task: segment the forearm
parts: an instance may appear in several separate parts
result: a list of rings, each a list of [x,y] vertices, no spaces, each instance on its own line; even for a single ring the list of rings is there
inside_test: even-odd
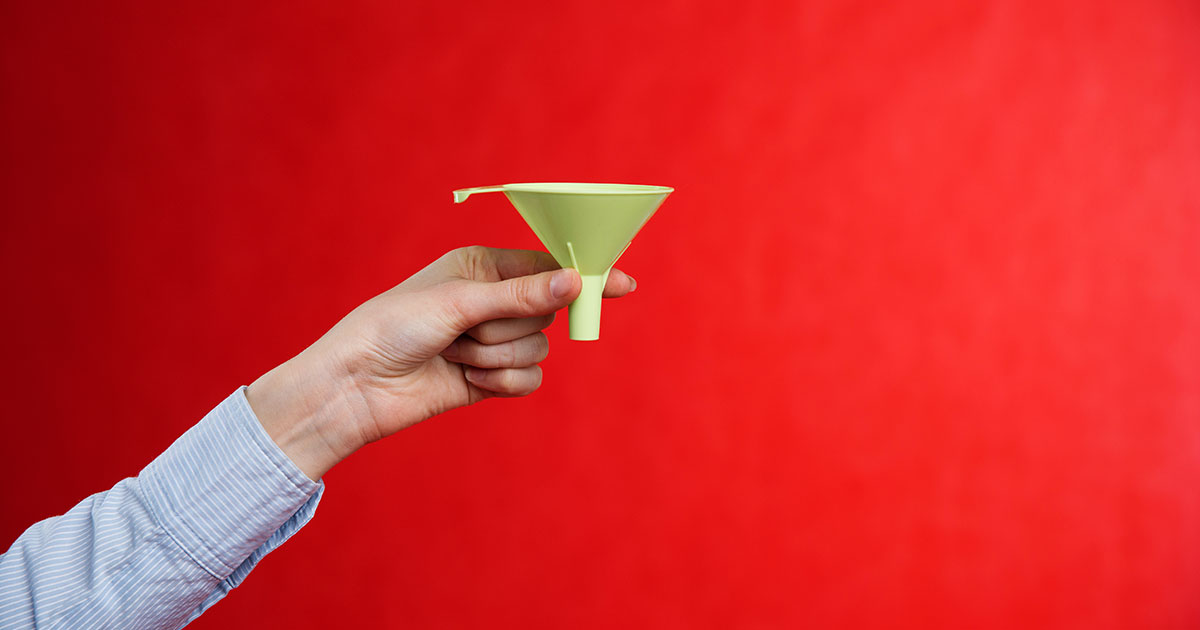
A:
[[[215,589],[220,580],[203,569],[159,526],[147,509],[138,479],[125,479],[110,490],[91,496],[64,514],[33,525],[0,558],[0,628],[62,627],[85,628],[117,625],[132,628],[180,627]]]
[[[31,526],[0,558],[0,627],[89,627],[176,628],[214,603],[242,581],[259,560],[305,524],[315,510],[322,486],[305,478],[272,443],[254,417],[241,391],[236,391],[134,478],[123,480],[110,490],[89,497],[66,513]]]
[[[323,362],[305,352],[267,372],[246,389],[247,400],[264,429],[278,447],[310,480],[319,480],[330,468],[362,446],[366,441],[353,418],[363,415],[363,400],[358,396],[348,374],[326,366]]]

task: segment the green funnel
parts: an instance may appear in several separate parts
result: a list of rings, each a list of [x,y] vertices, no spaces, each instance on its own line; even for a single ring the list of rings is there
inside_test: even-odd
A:
[[[569,338],[573,340],[598,340],[602,295],[610,270],[638,232],[674,188],[661,186],[586,183],[521,183],[498,186],[454,190],[454,202],[461,203],[474,193],[503,191],[561,267],[576,268],[583,280],[582,292],[569,308]]]

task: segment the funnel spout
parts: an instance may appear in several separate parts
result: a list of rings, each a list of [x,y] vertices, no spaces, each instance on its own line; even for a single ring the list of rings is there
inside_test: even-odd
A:
[[[569,305],[568,311],[569,327],[569,339],[580,341],[593,341],[599,339],[601,308],[603,292],[609,274],[607,270],[603,275],[581,275],[583,284],[582,289],[577,299]]]

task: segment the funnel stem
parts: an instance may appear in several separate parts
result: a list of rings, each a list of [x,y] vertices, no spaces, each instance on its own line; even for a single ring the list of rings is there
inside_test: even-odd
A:
[[[590,341],[599,339],[599,334],[602,298],[608,275],[607,271],[601,275],[581,275],[583,286],[578,298],[569,305],[569,336],[570,340]]]

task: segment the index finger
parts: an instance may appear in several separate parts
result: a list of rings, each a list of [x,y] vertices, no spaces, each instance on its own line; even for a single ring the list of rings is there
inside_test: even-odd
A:
[[[498,274],[501,280],[530,275],[561,268],[553,256],[544,251],[494,248],[484,248],[486,257]],[[615,298],[624,296],[636,289],[636,282],[620,269],[612,268],[603,293],[603,298]]]
[[[561,267],[550,254],[546,252],[531,250],[505,249],[488,248],[488,257],[502,280],[535,274],[558,269]]]
[[[610,273],[605,287],[603,293],[603,298],[616,298],[625,296],[635,290],[637,285],[635,280],[630,276],[619,269],[613,268]]]

